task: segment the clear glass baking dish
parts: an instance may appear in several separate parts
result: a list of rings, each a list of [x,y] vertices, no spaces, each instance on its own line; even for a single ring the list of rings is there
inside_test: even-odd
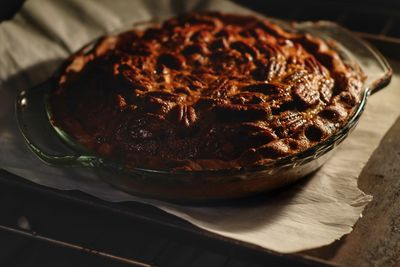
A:
[[[347,124],[332,136],[321,143],[301,153],[278,159],[265,165],[248,168],[207,171],[181,171],[173,172],[130,167],[118,162],[103,158],[84,148],[71,137],[61,129],[52,124],[52,114],[47,101],[49,91],[53,89],[56,84],[57,72],[47,81],[29,90],[23,90],[18,96],[16,102],[16,114],[21,133],[30,149],[45,163],[62,167],[81,167],[90,169],[106,182],[122,190],[139,196],[183,203],[200,203],[244,197],[274,189],[290,184],[315,171],[324,164],[332,154],[334,150],[349,134],[356,126],[362,114],[370,95],[383,88],[390,82],[392,71],[389,65],[382,55],[367,43],[349,31],[334,23],[325,21],[290,24],[280,21],[274,21],[282,27],[301,32],[308,32],[329,42],[340,54],[345,61],[350,64],[358,63],[367,76],[362,93],[361,100]],[[82,51],[90,51],[93,47],[97,40],[83,47]],[[138,24],[137,27],[145,27],[155,22]]]

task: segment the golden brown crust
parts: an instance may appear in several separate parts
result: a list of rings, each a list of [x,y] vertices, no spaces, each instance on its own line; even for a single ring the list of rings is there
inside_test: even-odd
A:
[[[329,137],[347,121],[359,99],[363,78],[359,72],[349,68],[327,44],[314,36],[287,32],[268,21],[249,16],[225,15],[218,13],[191,13],[167,20],[160,26],[141,31],[132,30],[113,37],[103,38],[91,52],[81,51],[74,55],[60,77],[59,86],[50,96],[55,122],[85,146],[105,156],[142,168],[183,170],[218,169],[250,166],[303,151]]]

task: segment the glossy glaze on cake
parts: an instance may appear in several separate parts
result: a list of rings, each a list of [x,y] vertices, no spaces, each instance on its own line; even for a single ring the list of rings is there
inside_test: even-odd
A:
[[[169,170],[203,170],[226,169],[264,164],[278,158],[301,152],[325,140],[345,124],[358,103],[363,84],[363,76],[360,71],[349,67],[324,41],[308,34],[289,33],[271,22],[254,17],[214,13],[191,13],[167,20],[163,24],[143,30],[134,29],[115,36],[102,38],[92,50],[83,49],[71,57],[59,78],[58,87],[51,93],[50,102],[54,116],[54,123],[73,137],[84,146],[106,158],[110,158],[136,167]]]

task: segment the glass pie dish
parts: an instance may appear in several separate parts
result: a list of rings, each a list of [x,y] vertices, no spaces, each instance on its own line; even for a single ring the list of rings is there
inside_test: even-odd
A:
[[[315,23],[308,22],[290,25],[281,21],[273,21],[284,29],[288,28],[300,32],[307,32],[328,42],[341,56],[346,63],[350,65],[357,63],[367,76],[360,98],[360,102],[356,106],[353,114],[342,128],[324,141],[300,153],[280,158],[266,164],[252,167],[217,170],[186,171],[169,171],[132,167],[125,164],[104,158],[85,148],[64,131],[54,124],[53,114],[49,102],[49,92],[57,86],[57,80],[58,72],[46,82],[34,88],[22,92],[18,95],[16,103],[16,113],[21,132],[30,149],[43,161],[49,164],[59,166],[78,166],[90,169],[106,182],[127,192],[140,196],[177,202],[201,202],[244,197],[278,188],[296,181],[315,171],[324,164],[332,154],[336,146],[341,143],[356,126],[366,105],[368,97],[373,93],[387,85],[390,81],[392,70],[384,58],[373,48],[350,32],[334,23],[322,21]],[[97,40],[82,48],[84,53],[91,51]],[[136,27],[147,27],[155,22],[137,24]]]

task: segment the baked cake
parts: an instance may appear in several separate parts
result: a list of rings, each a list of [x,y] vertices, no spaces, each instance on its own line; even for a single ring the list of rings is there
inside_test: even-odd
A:
[[[105,37],[99,40],[93,49],[83,49],[71,57],[59,77],[57,88],[50,93],[50,103],[53,114],[53,123],[65,131],[86,148],[102,156],[136,167],[163,170],[210,170],[248,167],[267,163],[276,159],[301,152],[323,141],[337,131],[348,121],[360,99],[364,77],[359,69],[347,65],[335,51],[324,41],[312,35],[289,32],[267,20],[249,16],[215,13],[190,13],[166,20],[160,25],[153,25],[144,30],[133,29],[115,36]]]

